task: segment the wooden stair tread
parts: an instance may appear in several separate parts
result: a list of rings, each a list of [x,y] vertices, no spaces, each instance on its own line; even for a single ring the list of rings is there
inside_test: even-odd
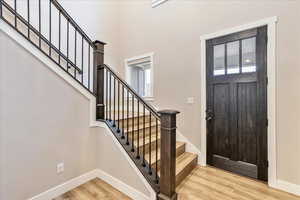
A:
[[[176,176],[180,174],[188,165],[196,159],[197,159],[197,154],[190,153],[188,152],[184,152],[184,153],[176,158]],[[158,175],[160,176],[160,171],[158,171]]]
[[[151,139],[151,143],[156,142],[156,134],[152,134],[145,137],[145,145],[149,144],[150,143],[150,139]],[[138,142],[139,139],[139,147],[142,147],[144,144],[144,138],[140,138],[137,140],[138,139],[134,140],[134,145],[137,146]],[[160,134],[157,135],[157,140],[160,140]]]
[[[123,120],[124,118],[124,120],[138,117],[139,115],[139,117],[143,117],[143,113],[139,112],[141,113],[136,112],[132,113],[130,110],[128,117],[127,116],[127,111],[124,111],[124,116],[123,118],[122,113],[123,111],[121,110],[119,110],[119,120]],[[119,121],[117,120],[118,114],[118,110],[116,110],[115,113],[116,121]],[[111,113],[111,117],[113,120],[114,116],[114,112],[112,109]],[[149,111],[148,113],[145,113],[145,117],[149,117],[150,115]]]
[[[144,128],[144,127],[143,123],[139,123],[139,127],[138,124],[136,123],[132,128],[132,125],[129,125],[128,129],[127,127],[124,127],[124,131],[125,133],[132,132],[132,130],[135,131],[139,130],[143,130]],[[156,123],[157,122],[151,122],[151,125],[150,122],[146,122],[145,124],[145,128],[149,128],[150,126],[154,128],[156,128]],[[160,123],[157,124],[158,126],[158,132],[160,132]],[[143,131],[140,131],[141,134],[143,134]]]
[[[185,169],[186,166],[190,164],[193,160],[197,158],[197,154],[189,153],[190,152],[186,152],[184,153],[178,157],[176,159],[176,176]]]
[[[151,163],[150,163],[151,165],[155,163],[156,161],[156,149],[153,149],[151,152]],[[185,145],[185,143],[183,142],[176,142],[176,149],[178,149]],[[147,153],[145,156],[147,162],[149,162],[149,157],[150,153]],[[158,157],[157,159],[159,162],[160,158],[160,148],[158,148]]]

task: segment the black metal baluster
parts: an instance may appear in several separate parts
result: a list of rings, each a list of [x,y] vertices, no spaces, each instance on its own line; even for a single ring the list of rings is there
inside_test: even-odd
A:
[[[114,110],[113,123],[113,127],[117,126],[116,125],[115,121],[116,123],[116,79],[114,76],[114,85],[113,83],[114,87]]]
[[[140,159],[140,147],[139,149],[140,143],[140,128],[139,130],[140,126],[140,121],[139,117],[140,119],[139,112],[139,106],[140,102],[138,99],[137,104],[137,157],[135,158]]]
[[[127,138],[126,136],[127,139],[126,144],[129,145],[129,92],[127,88],[127,120],[126,118],[127,124]]]
[[[157,174],[158,170],[158,120],[156,117],[156,160],[155,164],[156,176],[156,183],[158,183],[158,172]]]
[[[59,11],[59,65],[61,62],[61,53],[60,55],[61,51],[61,11]]]
[[[82,34],[82,50],[81,54],[82,52],[81,56],[82,58],[81,63],[82,67],[80,68],[82,68],[81,75],[81,82],[84,86],[83,80],[84,76],[83,78],[84,72],[83,74],[84,70],[84,38]]]
[[[135,117],[134,112],[134,96],[132,93],[132,144],[131,151],[134,152],[134,131],[135,133],[134,126],[134,121]]]
[[[151,113],[150,111],[149,120],[149,135],[150,133],[149,138],[149,174],[152,175],[151,164],[151,152],[152,154],[151,149],[151,134],[152,136],[151,129]]]
[[[124,134],[125,128],[124,130],[125,124],[125,116],[124,105],[125,101],[124,103],[125,99],[124,94],[124,85],[122,85],[122,137],[120,138],[124,139]]]
[[[39,0],[39,46],[41,49],[41,0]]]
[[[145,161],[145,116],[146,118],[145,113],[145,107],[143,104],[143,163],[142,164],[144,168],[146,166]]]
[[[110,116],[109,120],[111,123],[112,119],[111,114],[112,114],[111,107],[111,76],[112,76],[110,72],[109,76],[110,74],[109,79],[109,103],[110,107],[109,105],[110,109],[109,116]]]
[[[15,18],[15,26],[17,30],[17,0],[14,0],[14,4]]]
[[[67,25],[67,73],[69,70],[69,24],[70,22],[68,18]]]
[[[2,4],[2,0],[0,0],[0,17],[4,16],[3,15],[3,11],[2,8],[3,10]]]
[[[28,28],[28,39],[30,39],[30,0],[27,0],[27,10],[28,16],[27,14]]]
[[[89,45],[88,56],[88,89],[90,89],[90,55],[91,57],[90,52],[90,47],[91,49],[90,44],[87,45]],[[106,78],[107,80],[107,77]]]
[[[117,131],[120,132],[120,83],[118,80],[118,107],[117,105],[118,111],[118,118],[117,127]]]
[[[52,49],[51,44],[52,46],[52,36],[51,38],[52,32],[51,34],[52,30],[52,11],[51,7],[52,3],[51,5],[51,0],[49,0],[49,55],[51,58]]]
[[[106,82],[106,92],[105,90],[106,96],[105,94],[106,98],[106,106],[105,104],[106,112],[106,119],[107,121],[109,117],[108,112],[109,111],[108,108],[108,70],[106,70],[106,78],[105,76]]]
[[[77,59],[77,28],[75,28],[75,44],[74,55],[75,53],[74,59],[74,63],[76,67]],[[76,80],[76,73],[77,69],[75,67],[74,70],[74,76]]]

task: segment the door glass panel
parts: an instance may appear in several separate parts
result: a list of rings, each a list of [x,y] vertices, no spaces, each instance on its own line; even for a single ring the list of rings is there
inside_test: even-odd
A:
[[[214,75],[216,76],[220,75],[224,75],[225,73],[225,44],[220,44],[222,45],[218,45],[214,46]]]
[[[227,43],[227,74],[235,74],[240,72],[239,65],[240,67],[240,63],[239,48],[240,48],[239,41],[237,41],[233,42]]]
[[[256,38],[254,37],[252,38],[242,40],[242,73],[256,72]]]

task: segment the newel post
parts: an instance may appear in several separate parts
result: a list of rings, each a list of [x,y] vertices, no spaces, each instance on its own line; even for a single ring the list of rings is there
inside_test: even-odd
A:
[[[93,93],[95,94],[96,98],[96,119],[104,119],[104,70],[104,66],[103,68],[104,60],[104,47],[105,43],[99,41],[95,41],[94,43],[95,49],[94,47],[93,58]]]
[[[161,156],[160,167],[161,165],[160,174],[160,194],[158,194],[158,200],[177,200],[177,194],[175,190],[176,188],[176,116],[180,112],[172,110],[164,110],[158,112],[161,116]]]

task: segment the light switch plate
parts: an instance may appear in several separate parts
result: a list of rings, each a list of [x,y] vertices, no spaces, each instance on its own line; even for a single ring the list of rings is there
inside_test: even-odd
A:
[[[63,162],[58,164],[57,165],[57,173],[59,174],[63,172],[64,170],[64,163]]]
[[[194,102],[194,97],[188,97],[187,100],[188,105],[189,104],[193,104]]]

